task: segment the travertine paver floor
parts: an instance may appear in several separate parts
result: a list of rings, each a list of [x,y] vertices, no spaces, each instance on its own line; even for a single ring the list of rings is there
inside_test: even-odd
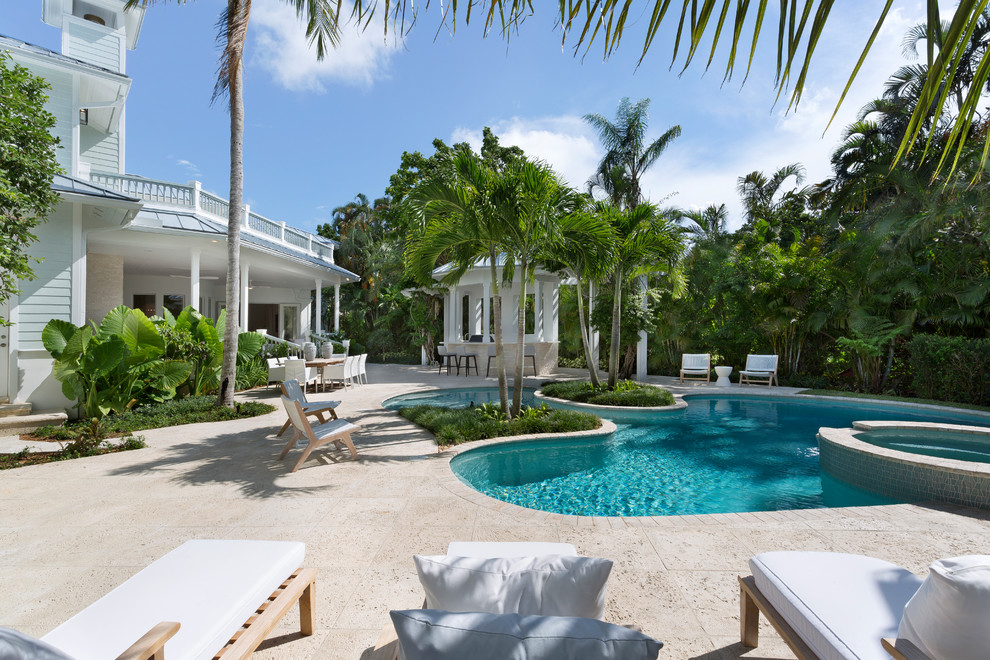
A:
[[[990,517],[985,511],[914,505],[637,519],[554,516],[496,504],[450,479],[446,456],[438,455],[429,435],[379,406],[382,399],[423,387],[491,384],[483,378],[439,375],[427,368],[368,365],[371,384],[314,398],[341,398],[340,414],[363,425],[355,440],[362,459],[354,462],[335,451],[320,451],[295,474],[287,472],[292,463],[276,461],[283,442],[273,436],[284,419],[284,412],[222,425],[193,425],[145,432],[149,449],[0,472],[0,624],[42,635],[162,555],[190,538],[292,539],[307,543],[307,564],[318,568],[318,631],[313,637],[299,638],[291,615],[255,657],[265,658],[357,659],[374,642],[390,608],[418,607],[423,600],[410,556],[443,553],[450,540],[543,540],[572,542],[582,554],[613,558],[616,563],[608,589],[607,620],[638,623],[644,631],[666,642],[662,658],[791,658],[785,646],[764,625],[762,646],[745,654],[739,644],[736,575],[747,572],[747,558],[760,551],[779,549],[833,550],[868,554],[893,561],[921,574],[936,558],[989,551]],[[246,396],[276,400],[273,392],[255,392]]]

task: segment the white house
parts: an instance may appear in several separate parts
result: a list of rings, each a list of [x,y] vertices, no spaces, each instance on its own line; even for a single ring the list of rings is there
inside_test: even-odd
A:
[[[31,403],[35,410],[69,408],[52,374],[51,359],[41,342],[41,331],[52,317],[80,325],[90,320],[99,323],[109,310],[121,304],[143,309],[149,316],[191,305],[213,318],[225,307],[227,200],[201,189],[199,182],[171,183],[125,173],[125,104],[132,81],[126,75],[126,51],[135,49],[144,16],[142,6],[124,12],[124,0],[43,0],[42,20],[63,32],[60,54],[0,35],[0,49],[52,85],[47,108],[58,120],[53,132],[61,139],[58,160],[66,175],[56,177],[53,187],[62,197],[56,212],[35,231],[39,239],[30,252],[44,260],[33,267],[38,279],[20,284],[23,293],[10,299],[0,313],[14,324],[0,330],[0,376],[0,402]],[[242,218],[241,305],[233,316],[247,330],[265,329],[270,334],[293,341],[322,331],[323,287],[332,287],[339,303],[339,285],[360,280],[358,276],[334,264],[334,242],[243,208]],[[339,305],[334,303],[334,330],[339,329]]]

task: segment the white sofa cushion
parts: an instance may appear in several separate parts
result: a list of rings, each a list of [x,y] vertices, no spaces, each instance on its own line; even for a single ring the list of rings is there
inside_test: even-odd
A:
[[[159,622],[178,621],[181,629],[165,645],[167,659],[210,660],[255,611],[305,560],[305,544],[295,542],[212,540],[191,540],[167,554],[43,637],[45,641],[79,660],[103,660],[116,657]]]
[[[611,560],[587,557],[554,555],[502,558],[459,557],[447,555],[435,556],[417,556],[414,560],[426,597],[426,607],[439,610],[601,618],[604,608],[605,586],[612,567]]]
[[[974,555],[937,560],[931,565],[929,575],[905,607],[897,636],[911,641],[930,657],[942,660],[967,660],[990,655],[990,555]]]
[[[72,658],[58,649],[43,641],[29,636],[10,628],[0,627],[0,660],[72,660]]]
[[[434,610],[390,611],[404,660],[552,660],[570,660],[576,658],[592,658],[604,660],[655,660],[663,644],[639,632],[593,619],[550,616],[499,615],[479,612],[449,612]]]
[[[921,578],[894,564],[870,557],[839,553],[815,552],[769,552],[752,557],[749,562],[757,587],[784,619],[822,660],[843,659],[861,659],[890,660],[881,645],[881,638],[895,636],[904,606],[922,583]]]

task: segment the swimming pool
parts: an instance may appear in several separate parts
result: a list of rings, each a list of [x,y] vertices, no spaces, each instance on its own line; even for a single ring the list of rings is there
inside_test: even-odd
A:
[[[687,409],[664,412],[633,410],[601,413],[618,424],[617,432],[605,438],[523,441],[470,449],[451,459],[451,469],[462,482],[491,497],[529,508],[572,515],[629,516],[703,514],[882,504],[895,501],[860,490],[820,472],[816,436],[819,427],[849,427],[854,420],[922,420],[987,425],[987,418],[973,415],[831,400],[797,400],[792,397],[740,395],[689,395]],[[498,394],[495,388],[463,391],[456,396],[478,403]],[[410,405],[408,397],[398,397],[385,402],[390,409]],[[415,395],[417,403],[430,403],[429,395],[450,396],[440,391]]]
[[[990,463],[990,436],[946,429],[884,428],[857,433],[855,437],[860,440],[876,446],[916,454],[971,462]]]

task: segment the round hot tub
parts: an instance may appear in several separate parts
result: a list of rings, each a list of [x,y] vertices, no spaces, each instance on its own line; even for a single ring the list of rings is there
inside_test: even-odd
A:
[[[990,509],[990,428],[925,422],[904,422],[856,421],[851,428],[820,428],[818,436],[822,471],[850,484],[887,497],[910,501],[938,501]]]

